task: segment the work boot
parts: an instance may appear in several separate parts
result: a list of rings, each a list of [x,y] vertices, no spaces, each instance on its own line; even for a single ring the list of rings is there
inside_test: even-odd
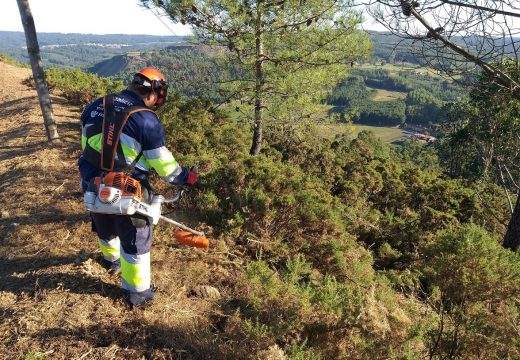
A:
[[[102,260],[101,258],[101,263],[104,268],[107,269],[110,274],[116,274],[120,273],[121,269],[121,263],[119,259],[118,259],[114,261],[109,261],[103,258]]]
[[[151,288],[141,292],[128,292],[128,295],[127,300],[132,309],[133,308],[140,307],[154,299],[154,292]]]

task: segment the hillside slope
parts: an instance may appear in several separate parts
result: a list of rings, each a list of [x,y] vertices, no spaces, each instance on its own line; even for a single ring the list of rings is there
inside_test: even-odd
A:
[[[119,290],[120,276],[110,276],[97,262],[100,257],[94,235],[90,230],[89,217],[82,204],[82,196],[79,190],[76,160],[79,154],[80,109],[69,105],[61,98],[53,96],[53,107],[63,144],[52,147],[47,142],[35,91],[21,84],[31,71],[0,63],[0,148],[0,189],[1,193],[0,250],[0,352],[2,358],[103,359],[178,358],[187,359],[226,358],[223,352],[215,353],[214,320],[221,316],[217,301],[192,296],[195,285],[207,284],[219,287],[225,296],[224,284],[233,265],[225,265],[227,257],[215,244],[207,251],[185,247],[176,243],[172,236],[171,227],[158,225],[152,251],[152,280],[158,287],[157,300],[144,309],[129,310]]]
[[[96,64],[88,69],[88,71],[96,74],[100,76],[111,76],[125,70],[129,62],[129,59],[127,55],[117,55],[113,57]]]

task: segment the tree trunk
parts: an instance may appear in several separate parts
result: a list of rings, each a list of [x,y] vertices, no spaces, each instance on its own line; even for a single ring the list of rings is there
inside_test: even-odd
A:
[[[512,215],[510,220],[506,234],[503,241],[503,247],[516,251],[520,244],[520,193],[517,199],[516,204]]]
[[[56,124],[54,120],[51,102],[40,55],[40,52],[34,22],[28,0],[17,0],[18,5],[21,18],[24,29],[26,40],[28,53],[30,60],[33,75],[41,109],[44,120],[44,124],[49,142],[50,141],[59,141],[59,137]]]
[[[258,155],[261,149],[262,137],[263,107],[264,107],[263,102],[264,72],[263,65],[264,58],[263,47],[263,25],[262,21],[263,7],[263,0],[257,0],[256,16],[256,28],[255,33],[256,45],[255,54],[256,52],[255,67],[255,98],[254,119],[253,140],[250,152],[251,155]]]

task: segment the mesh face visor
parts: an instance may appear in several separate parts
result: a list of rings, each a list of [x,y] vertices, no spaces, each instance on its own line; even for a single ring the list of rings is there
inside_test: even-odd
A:
[[[141,75],[137,74],[133,78],[133,83],[147,88],[157,93],[158,98],[155,104],[157,107],[163,104],[167,96],[168,92],[168,84],[163,80],[150,80]]]

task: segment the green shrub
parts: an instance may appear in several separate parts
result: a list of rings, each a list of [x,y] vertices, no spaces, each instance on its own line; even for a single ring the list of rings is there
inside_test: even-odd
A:
[[[285,344],[284,348],[286,353],[295,355],[305,353],[304,348],[295,349],[298,339],[304,339],[310,355],[325,358],[341,358],[349,356],[368,359],[412,352],[413,346],[420,346],[425,329],[430,329],[423,322],[418,320],[412,323],[410,314],[419,314],[420,310],[415,303],[398,298],[383,278],[362,276],[352,277],[347,281],[338,281],[332,274],[323,274],[301,254],[292,258],[288,258],[280,269],[272,268],[264,261],[254,261],[248,264],[244,277],[236,280],[242,306],[240,312],[244,329],[249,329],[253,323],[255,329],[270,329],[270,341],[265,339],[266,331],[261,331],[256,342]]]
[[[232,341],[242,341],[249,352],[240,354],[247,358],[279,345],[287,356],[333,358],[423,358],[447,348],[448,330],[439,332],[438,325],[448,307],[435,296],[442,292],[436,282],[438,274],[449,275],[437,263],[422,264],[423,257],[433,258],[435,252],[450,253],[434,246],[437,242],[436,232],[474,221],[490,230],[498,229],[507,216],[505,204],[496,187],[486,184],[479,187],[459,179],[455,180],[444,177],[436,161],[434,148],[423,150],[412,146],[396,152],[369,133],[360,133],[356,139],[344,134],[331,141],[321,137],[313,123],[303,123],[298,126],[275,126],[266,128],[267,145],[259,156],[249,156],[250,134],[248,128],[232,119],[224,112],[215,110],[210,102],[202,99],[188,99],[172,96],[160,112],[167,134],[168,145],[180,161],[187,165],[199,164],[200,186],[193,191],[193,207],[213,230],[213,236],[223,239],[234,252],[242,254],[245,265],[238,269],[233,284],[230,318],[224,334]],[[497,328],[503,324],[487,322],[488,333],[506,334]],[[442,304],[443,312],[431,311],[433,302]],[[425,284],[429,284],[428,299],[424,297]],[[484,280],[491,286],[496,279],[489,277]],[[515,308],[508,307],[513,315]]]
[[[59,69],[51,66],[45,73],[50,92],[58,92],[63,96],[74,104],[85,105],[97,98],[106,94],[119,92],[125,88],[121,81],[115,81],[92,74],[86,73],[81,70],[76,68],[70,69]]]
[[[45,353],[37,352],[29,352],[25,354],[24,353],[23,360],[45,360],[46,356]]]
[[[440,231],[435,241],[425,248],[424,275],[432,307],[439,313],[438,327],[427,334],[430,355],[441,357],[449,356],[463,358],[510,359],[520,357],[520,340],[518,336],[518,330],[515,326],[520,320],[518,299],[520,298],[520,259],[519,255],[501,247],[497,239],[478,226],[470,224],[458,228]]]
[[[17,60],[14,58],[13,58],[6,54],[0,54],[0,62],[2,62],[19,67],[30,68],[30,66],[29,64],[21,63]]]
[[[300,343],[295,342],[291,343],[291,344],[287,352],[287,356],[288,360],[320,360],[321,358],[318,354],[311,349],[308,348],[307,340],[305,340]]]

